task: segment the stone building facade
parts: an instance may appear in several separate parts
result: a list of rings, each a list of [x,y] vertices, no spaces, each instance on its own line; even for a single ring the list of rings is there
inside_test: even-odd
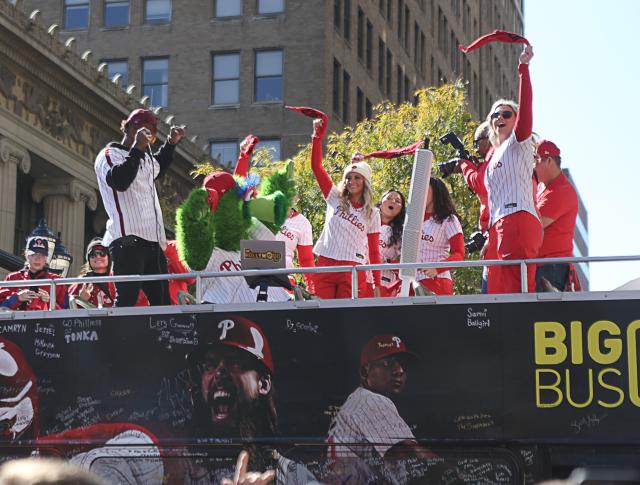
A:
[[[469,83],[470,111],[482,119],[495,99],[517,95],[516,67],[520,46],[495,44],[468,55],[461,54],[456,47],[496,28],[523,33],[523,0],[66,0],[22,0],[22,8],[28,12],[39,9],[46,24],[58,24],[62,40],[74,39],[81,51],[89,48],[122,85],[138,96],[150,95],[152,105],[160,105],[188,124],[191,134],[198,135],[198,143],[224,165],[235,160],[239,142],[250,132],[257,135],[283,159],[295,153],[300,144],[308,142],[311,127],[300,123],[300,119],[283,108],[287,105],[310,105],[328,112],[332,129],[366,118],[375,104],[386,99],[396,102],[412,101],[415,89],[460,78]]]
[[[93,164],[97,153],[109,141],[121,139],[120,124],[131,110],[144,105],[138,99],[112,83],[104,70],[98,69],[89,50],[79,56],[74,40],[59,40],[57,27],[44,25],[39,11],[27,16],[24,12],[20,1],[16,5],[2,0],[0,4],[0,250],[20,256],[24,248],[25,239],[41,217],[45,217],[53,232],[58,233],[74,259],[69,275],[75,275],[83,262],[86,244],[90,238],[103,233],[107,217],[101,205]],[[189,172],[194,163],[206,157],[195,145],[185,140],[176,150],[176,158],[170,172],[159,185],[163,203],[169,210],[183,199],[194,184]],[[160,137],[167,136],[169,125],[163,122],[160,126]]]

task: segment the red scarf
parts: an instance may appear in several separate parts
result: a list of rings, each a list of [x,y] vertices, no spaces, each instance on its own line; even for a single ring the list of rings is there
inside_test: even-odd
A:
[[[377,151],[366,154],[363,155],[365,159],[371,158],[375,158],[390,159],[406,155],[415,153],[415,151],[421,147],[424,141],[418,141],[408,146],[386,150]]]
[[[501,30],[496,30],[491,33],[483,35],[467,46],[460,44],[459,48],[464,54],[477,49],[491,42],[499,42],[515,44],[521,44],[530,45],[529,41],[525,38],[517,34]]]

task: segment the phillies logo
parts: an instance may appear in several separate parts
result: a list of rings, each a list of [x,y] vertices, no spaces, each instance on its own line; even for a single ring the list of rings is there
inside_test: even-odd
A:
[[[294,240],[295,236],[295,234],[289,230],[286,226],[283,226],[280,232],[282,235],[286,237],[290,240]]]
[[[493,164],[493,168],[495,169],[497,168],[501,168],[502,166],[502,162],[500,161],[496,162],[498,163]]]
[[[434,242],[434,238],[432,235],[424,234],[421,237],[422,240],[429,242]]]
[[[241,266],[240,264],[230,260],[224,260],[219,266],[219,270],[222,271],[239,271],[241,270]]]
[[[264,341],[263,337],[257,328],[253,327],[250,327],[250,331],[253,342],[253,346],[243,346],[243,348],[251,353],[259,359],[264,359],[263,349],[264,347]],[[225,340],[229,331],[233,329],[236,325],[234,321],[229,319],[227,319],[218,323],[218,328],[221,329],[220,340]]]
[[[381,239],[379,241],[379,246],[382,248],[387,248],[388,246],[387,242]]]
[[[400,338],[396,336],[393,336],[391,340],[396,343],[396,347],[399,348],[400,348],[401,341],[402,342]]]

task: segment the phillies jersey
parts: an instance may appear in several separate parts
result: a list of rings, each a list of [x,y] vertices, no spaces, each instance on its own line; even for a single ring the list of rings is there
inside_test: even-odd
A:
[[[305,246],[310,246],[313,244],[312,233],[312,227],[308,219],[300,213],[296,213],[293,217],[288,217],[282,226],[280,231],[275,237],[276,240],[285,242],[286,252],[286,265],[289,269],[294,267],[293,262],[294,253],[298,245]]]
[[[418,253],[418,260],[421,262],[436,262],[445,260],[450,254],[450,238],[462,232],[461,224],[455,215],[451,215],[441,223],[437,223],[432,216],[423,222]],[[450,271],[446,271],[438,273],[437,277],[451,279],[451,275]],[[417,279],[421,280],[429,277],[423,271],[417,270]]]
[[[521,142],[517,142],[515,129],[507,140],[496,150],[486,170],[485,180],[488,196],[488,202],[490,214],[490,226],[500,219],[518,211],[527,211],[539,220],[534,201],[533,169],[534,149],[530,136]]]
[[[401,242],[397,242],[392,246],[390,242],[393,230],[391,226],[382,224],[380,232],[380,250],[381,262],[388,263],[399,260],[401,249]],[[382,285],[386,286],[398,279],[397,270],[385,270],[381,272],[381,279]]]
[[[364,208],[356,208],[349,202],[345,212],[340,206],[341,199],[338,189],[333,185],[326,199],[327,207],[325,215],[325,223],[321,234],[314,248],[314,254],[339,261],[349,261],[361,264],[365,264],[368,259],[368,233],[380,233],[380,215],[378,209],[374,207],[370,220],[365,220]]]
[[[381,458],[394,445],[402,441],[415,439],[411,430],[405,421],[401,418],[393,401],[387,397],[359,386],[355,391],[351,393],[331,423],[328,436],[330,458],[345,458],[359,456],[363,458],[374,458],[376,454]],[[360,444],[353,449],[348,444]]]

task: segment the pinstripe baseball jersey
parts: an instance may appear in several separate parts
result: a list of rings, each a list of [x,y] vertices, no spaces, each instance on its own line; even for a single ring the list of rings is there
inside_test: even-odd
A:
[[[402,441],[415,439],[411,430],[405,421],[401,418],[393,401],[387,397],[359,386],[355,391],[351,393],[334,418],[330,426],[328,435],[329,449],[329,458],[345,458],[359,456],[366,459],[375,457],[362,455],[377,455],[381,458],[394,445]],[[361,444],[355,449],[345,444],[356,443]]]
[[[462,232],[461,224],[455,215],[452,215],[441,223],[438,223],[431,217],[423,222],[418,252],[418,260],[422,262],[437,262],[446,259],[450,253],[450,238]],[[450,271],[443,271],[436,276],[439,278],[452,278]],[[417,270],[417,280],[428,278],[424,271]]]
[[[160,165],[156,159],[147,152],[141,160],[138,171],[133,181],[126,190],[119,192],[108,185],[106,181],[107,174],[112,167],[124,163],[129,151],[119,144],[110,144],[98,154],[94,166],[103,203],[108,216],[105,233],[102,239],[103,244],[107,246],[114,240],[127,235],[134,235],[148,241],[159,242],[163,249],[166,245],[166,239],[162,214],[154,181],[160,173]]]
[[[217,278],[206,278],[202,279],[203,300],[212,303],[256,303],[258,288],[251,289],[243,277],[219,277]],[[228,251],[218,248],[214,248],[205,271],[241,271],[241,258],[240,251]],[[254,223],[249,232],[249,238],[257,240],[274,240],[274,236],[266,226],[254,219]],[[268,301],[286,301],[290,299],[288,294],[282,287],[268,287]]]
[[[495,152],[486,170],[485,183],[488,194],[488,202],[490,214],[490,227],[503,217],[519,211],[527,211],[539,220],[534,201],[534,187],[532,178],[533,170],[533,145],[530,137],[518,143],[514,130],[510,136]]]
[[[311,224],[305,216],[297,212],[293,217],[287,218],[280,231],[274,239],[285,242],[286,252],[286,264],[288,268],[292,268],[294,253],[298,245],[309,246],[313,244]]]
[[[349,261],[364,264],[368,258],[368,247],[367,234],[380,232],[380,217],[379,210],[375,207],[370,221],[365,220],[363,208],[355,208],[349,203],[346,212],[340,206],[340,196],[337,188],[333,185],[326,199],[327,207],[325,215],[325,223],[321,234],[314,248],[314,254],[340,261]]]
[[[400,259],[401,244],[397,243],[393,245],[390,244],[390,240],[392,236],[393,228],[389,225],[382,225],[380,233],[380,248],[381,262],[386,263],[398,260]],[[381,279],[382,285],[386,286],[398,279],[397,271],[389,270],[385,270],[381,272]]]

